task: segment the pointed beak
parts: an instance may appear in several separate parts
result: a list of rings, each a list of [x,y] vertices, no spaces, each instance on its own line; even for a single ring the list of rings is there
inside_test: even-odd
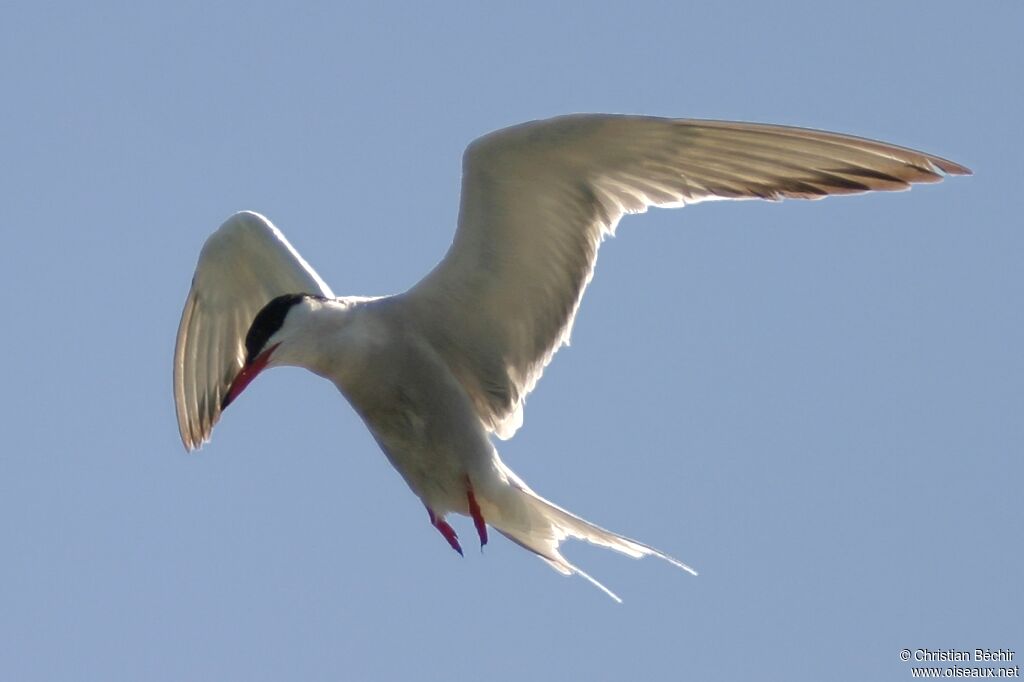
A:
[[[270,360],[271,355],[275,351],[279,344],[275,344],[261,353],[252,361],[243,366],[243,367],[232,382],[227,393],[224,398],[221,405],[221,410],[226,409],[256,377],[259,373],[265,369]]]

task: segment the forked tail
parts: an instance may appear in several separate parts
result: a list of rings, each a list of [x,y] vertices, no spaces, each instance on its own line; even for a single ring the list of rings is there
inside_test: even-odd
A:
[[[538,496],[511,471],[504,467],[509,484],[497,509],[485,514],[487,522],[512,541],[536,554],[563,575],[579,574],[621,604],[621,599],[604,585],[565,559],[558,548],[563,539],[573,537],[620,552],[634,558],[652,555],[660,558],[696,576],[694,569],[652,547],[595,525]]]

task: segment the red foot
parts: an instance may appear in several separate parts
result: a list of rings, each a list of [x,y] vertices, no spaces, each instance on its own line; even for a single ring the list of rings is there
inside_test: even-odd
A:
[[[484,545],[486,545],[488,541],[487,527],[478,503],[476,499],[470,482],[467,475],[467,498],[470,511],[477,532],[480,540],[482,550]]]
[[[463,552],[456,533],[452,527],[448,523],[442,519],[437,518],[433,511],[428,508],[428,513],[431,524],[439,531],[451,547],[463,557]]]

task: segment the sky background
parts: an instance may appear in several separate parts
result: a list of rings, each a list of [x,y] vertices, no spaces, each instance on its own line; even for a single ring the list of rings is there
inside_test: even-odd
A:
[[[337,680],[910,679],[902,648],[1010,648],[1024,658],[1022,514],[1024,227],[1021,222],[1024,3],[678,3],[319,4],[300,9],[257,3],[6,3],[0,21],[0,225],[4,234],[0,485],[0,678],[7,680]],[[541,494],[594,522],[655,545],[700,570],[695,578],[653,558],[640,562],[576,542],[565,554],[625,598],[618,606],[583,580],[562,577],[502,537],[461,559],[450,550],[344,400],[330,384],[295,368],[269,371],[233,405],[202,452],[186,456],[177,432],[170,384],[174,335],[198,253],[206,237],[233,211],[250,208],[269,216],[338,294],[386,294],[408,288],[444,254],[455,227],[463,147],[480,134],[522,121],[582,110],[746,120],[825,128],[916,147],[964,163],[977,174],[902,193],[802,202],[720,202],[626,218],[603,249],[569,348],[561,351],[528,401],[523,430],[499,447],[505,461]],[[470,520],[453,520],[471,546]]]

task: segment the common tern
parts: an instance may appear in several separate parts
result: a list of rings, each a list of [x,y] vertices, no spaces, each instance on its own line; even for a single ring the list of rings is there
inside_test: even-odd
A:
[[[867,139],[814,130],[761,124],[616,115],[579,114],[531,122],[493,132],[473,142],[464,154],[461,207],[453,244],[438,265],[406,293],[379,297],[338,297],[266,217],[246,210],[229,217],[203,245],[177,333],[173,377],[178,424],[185,449],[194,450],[207,441],[221,414],[263,369],[283,365],[303,367],[333,382],[362,419],[387,457],[425,506],[429,520],[456,552],[463,553],[456,531],[446,520],[451,512],[471,517],[482,548],[488,541],[488,525],[541,558],[561,574],[579,574],[617,600],[617,595],[565,559],[558,547],[567,537],[579,538],[637,558],[652,554],[694,574],[691,568],[655,548],[594,525],[537,495],[500,458],[490,436],[508,440],[522,424],[525,399],[558,349],[566,344],[602,240],[613,233],[622,215],[716,199],[817,199],[829,195],[907,189],[911,184],[937,182],[945,175],[971,174],[965,166],[925,153]]]

